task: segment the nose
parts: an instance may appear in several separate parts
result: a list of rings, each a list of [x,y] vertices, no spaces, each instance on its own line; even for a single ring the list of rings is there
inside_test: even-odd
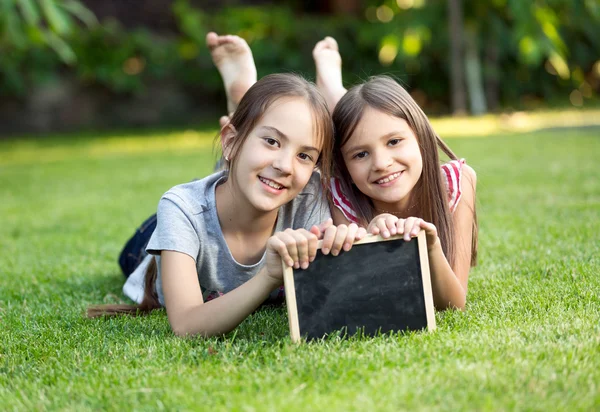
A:
[[[378,150],[372,153],[372,166],[374,170],[378,171],[387,169],[393,162],[391,155],[385,151]]]
[[[294,157],[293,154],[281,151],[280,151],[279,155],[274,159],[273,164],[273,168],[277,170],[281,173],[286,175],[290,175],[292,173],[292,169]]]

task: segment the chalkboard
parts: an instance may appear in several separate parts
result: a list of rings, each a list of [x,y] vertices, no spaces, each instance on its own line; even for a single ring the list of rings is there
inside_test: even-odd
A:
[[[350,251],[341,253],[337,256],[323,255],[319,249],[315,259],[306,270],[290,268],[283,264],[287,308],[292,341],[297,342],[303,338],[318,339],[338,330],[349,336],[359,332],[365,335],[408,330],[435,330],[435,321],[425,234],[422,230],[417,237],[407,242],[399,235],[386,239],[376,236],[369,236],[355,243]]]

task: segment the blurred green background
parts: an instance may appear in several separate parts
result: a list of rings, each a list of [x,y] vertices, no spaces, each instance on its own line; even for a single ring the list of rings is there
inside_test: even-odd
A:
[[[396,76],[430,115],[495,113],[548,108],[573,108],[598,107],[600,87],[600,2],[596,0],[482,0],[252,1],[147,0],[133,1],[104,0],[0,0],[0,135],[130,127],[166,127],[200,124],[224,113],[226,105],[221,81],[203,41],[207,30],[241,35],[251,44],[260,77],[272,72],[293,71],[315,79],[311,50],[316,42],[329,34],[338,40],[343,60],[344,79],[347,86],[382,72]]]

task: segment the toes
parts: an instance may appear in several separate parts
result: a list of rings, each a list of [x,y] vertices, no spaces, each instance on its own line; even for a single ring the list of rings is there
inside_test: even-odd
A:
[[[326,37],[325,37],[324,41],[327,45],[329,49],[330,48],[334,50],[338,50],[338,46],[337,41],[332,37],[328,36]]]
[[[219,41],[219,36],[214,32],[208,32],[206,36],[206,43],[210,50],[211,49],[212,49],[218,45]]]
[[[322,50],[324,50],[328,47],[325,41],[326,40],[320,40],[315,46],[313,50],[313,55],[319,54]]]
[[[323,50],[331,50],[338,51],[338,46],[337,42],[333,37],[327,36],[316,44],[313,50],[313,53],[317,53]]]

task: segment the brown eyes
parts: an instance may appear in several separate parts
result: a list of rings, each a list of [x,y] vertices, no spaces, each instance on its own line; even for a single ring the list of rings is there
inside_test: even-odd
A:
[[[278,141],[276,139],[268,137],[265,137],[264,140],[268,145],[273,146],[277,145],[279,147],[280,145]]]
[[[264,137],[263,139],[267,145],[274,147],[281,147],[281,146],[280,142],[276,139],[271,137]],[[314,162],[314,160],[312,156],[306,153],[299,153],[298,156],[302,161],[309,161]]]

